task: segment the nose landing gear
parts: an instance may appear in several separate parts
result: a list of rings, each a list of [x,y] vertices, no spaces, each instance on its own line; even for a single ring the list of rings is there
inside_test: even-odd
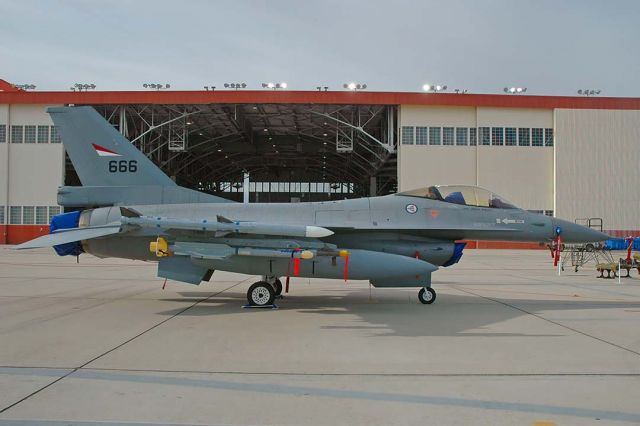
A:
[[[424,287],[419,291],[418,296],[419,299],[421,303],[426,304],[431,304],[435,301],[436,297],[436,292],[430,287]]]

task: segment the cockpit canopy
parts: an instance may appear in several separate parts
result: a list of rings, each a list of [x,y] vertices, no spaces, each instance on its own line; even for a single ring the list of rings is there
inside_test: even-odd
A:
[[[425,198],[457,204],[480,207],[507,209],[517,209],[517,207],[498,195],[483,188],[474,186],[456,185],[436,185],[404,192],[397,194],[404,196],[409,196]]]

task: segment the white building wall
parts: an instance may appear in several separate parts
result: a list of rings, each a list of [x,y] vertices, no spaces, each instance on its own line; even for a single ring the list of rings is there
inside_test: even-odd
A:
[[[496,192],[524,209],[535,210],[552,210],[554,201],[553,188],[554,171],[553,164],[553,147],[493,146],[463,146],[403,145],[400,131],[398,150],[398,168],[399,192],[434,184],[461,184],[478,185]],[[543,109],[465,107],[439,107],[409,106],[401,105],[400,110],[399,126],[433,126],[478,128],[482,127],[553,128],[553,111]],[[478,144],[480,136],[478,130]]]
[[[556,163],[556,209],[558,216],[569,219],[588,217],[600,217],[604,219],[604,228],[610,230],[640,230],[640,111],[610,110],[575,110],[559,109],[555,111],[556,133],[556,145],[555,149]]]
[[[47,143],[11,143],[11,126],[28,125],[52,126],[53,124],[45,109],[50,105],[0,105],[0,125],[6,125],[6,139],[4,143],[0,143],[0,203],[5,209],[5,223],[9,223],[9,206],[56,206],[57,187],[63,184],[64,174],[64,151],[62,143],[50,143],[51,134]]]

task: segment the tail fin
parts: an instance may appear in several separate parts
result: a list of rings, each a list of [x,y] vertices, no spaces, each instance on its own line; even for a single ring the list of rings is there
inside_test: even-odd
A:
[[[90,106],[81,107],[52,107],[47,110],[60,133],[66,150],[83,185],[88,186],[145,186],[149,185],[160,186],[173,186],[177,185]]]

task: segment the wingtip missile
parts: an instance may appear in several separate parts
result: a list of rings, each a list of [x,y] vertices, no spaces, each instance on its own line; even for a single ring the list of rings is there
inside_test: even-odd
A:
[[[315,238],[320,238],[332,235],[334,232],[326,228],[315,226],[275,224],[271,223],[232,221],[219,215],[217,221],[185,219],[179,219],[147,216],[133,217],[121,216],[121,223],[124,225],[137,226],[151,228],[161,228],[167,230],[173,230],[215,232],[217,237],[218,235],[237,234],[255,234]]]

